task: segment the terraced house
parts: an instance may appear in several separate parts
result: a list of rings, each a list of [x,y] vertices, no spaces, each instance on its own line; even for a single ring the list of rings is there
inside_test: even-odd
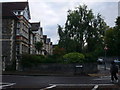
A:
[[[43,42],[43,30],[42,30],[42,27],[40,26],[40,22],[33,22],[33,23],[31,23],[31,35],[33,35],[31,36],[31,39],[33,39],[33,40],[30,40],[30,44],[31,44],[30,50],[31,49],[30,52],[31,52],[31,54],[38,54],[38,51],[36,50],[34,45],[36,42],[42,42],[42,43],[45,43]],[[33,38],[32,37],[33,36]],[[42,52],[42,51],[41,51]],[[42,54],[42,53],[41,53]]]
[[[21,57],[21,55],[26,53],[33,54],[37,54],[37,52],[34,46],[34,43],[38,41],[42,41],[44,44],[43,34],[42,27],[41,29],[40,22],[34,23],[30,23],[29,21],[31,17],[30,18],[30,13],[29,6],[28,2],[4,2],[6,3],[2,3],[2,55],[3,67],[3,71],[7,69],[10,69],[11,66],[15,65],[14,68],[17,69],[18,69],[19,65],[19,61]],[[45,54],[43,53],[42,53],[43,55]]]
[[[31,54],[35,54],[33,53],[38,54],[38,51],[35,49],[34,44],[37,42],[42,42],[43,44],[43,46],[41,50],[40,54],[45,55],[52,55],[53,49],[52,43],[50,38],[47,38],[47,35],[43,35],[43,29],[40,25],[40,22],[35,22],[31,23],[31,33],[32,37],[31,35],[30,46],[31,44],[30,50]]]
[[[44,46],[43,49],[44,55],[52,55],[53,53],[53,46],[50,38],[47,37],[47,35],[43,35],[44,44],[43,42]]]

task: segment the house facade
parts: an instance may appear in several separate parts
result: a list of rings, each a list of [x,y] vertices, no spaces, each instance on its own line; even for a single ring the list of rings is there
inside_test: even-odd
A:
[[[35,35],[30,28],[29,35],[29,54],[36,54],[35,48],[35,44],[34,46],[35,42]]]
[[[19,69],[19,60],[21,59],[21,55],[24,54],[38,54],[37,50],[35,48],[35,43],[38,42],[43,42],[43,48],[41,52],[42,55],[46,55],[45,53],[45,51],[48,55],[48,52],[50,52],[49,46],[50,48],[50,44],[51,46],[51,49],[52,51],[52,44],[51,44],[50,43],[50,39],[49,41],[48,39],[49,43],[48,45],[47,39],[46,37],[46,41],[43,36],[43,30],[41,26],[40,27],[40,22],[36,22],[32,23],[29,22],[30,18],[30,13],[29,6],[28,2],[6,2],[2,3],[2,41],[2,59],[3,71],[7,70],[8,69],[12,66],[17,70]],[[49,54],[50,54],[53,52],[51,51]]]
[[[30,54],[39,54],[37,50],[36,51],[35,44],[36,42],[40,42],[44,43],[43,40],[43,31],[41,30],[43,30],[41,26],[40,27],[40,22],[35,22],[31,23],[31,33],[35,34],[34,35],[33,40],[34,38],[34,42],[31,42],[31,45],[34,47],[30,48],[35,50],[35,53],[30,52],[32,53]],[[40,54],[42,54],[42,50],[41,53]]]
[[[18,19],[16,18],[18,17],[13,17],[15,16],[12,17],[8,18],[10,17],[4,18],[2,20],[2,58],[3,66],[3,70],[5,70],[5,67],[8,68],[6,67],[10,68],[10,66],[14,63],[12,63],[14,59],[15,61],[16,57],[16,51],[15,47],[16,49],[15,42],[16,39],[15,34],[15,30],[17,29],[17,25],[16,24]]]
[[[44,45],[43,49],[44,53],[44,55],[52,55],[53,53],[53,46],[50,38],[47,38],[47,35],[43,35]]]

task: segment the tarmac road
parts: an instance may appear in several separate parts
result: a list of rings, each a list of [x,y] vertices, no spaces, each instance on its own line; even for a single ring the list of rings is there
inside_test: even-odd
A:
[[[110,88],[108,89],[107,90],[120,90],[120,81],[119,82],[118,84],[114,84],[110,82],[110,79],[109,68],[106,70],[104,70],[104,66],[99,65],[101,66],[99,68],[100,72],[98,73],[92,74],[89,76],[48,76],[50,75],[42,76],[43,75],[39,76],[30,76],[20,75],[22,76],[18,75],[3,75],[2,78],[3,82],[1,83],[3,83],[2,87],[5,86],[5,88],[9,88],[10,89],[11,87],[11,90],[26,90],[26,89],[29,90],[46,90],[46,88],[54,88],[51,90],[82,90],[82,89],[78,89],[79,88],[83,88],[85,89],[83,90],[91,90],[91,88],[97,87]],[[61,89],[61,87],[67,88],[65,89]],[[105,90],[107,89],[98,89],[101,90]],[[69,89],[72,87],[74,89]],[[114,89],[109,89],[111,88],[116,88]],[[120,80],[120,76],[119,75],[119,80]],[[6,84],[8,85],[3,85]],[[13,89],[16,88],[18,89]],[[89,88],[87,89],[84,88]],[[24,87],[25,89],[23,89]],[[74,88],[78,88],[76,89]]]
[[[61,85],[65,86],[66,85],[70,86],[70,85],[74,86],[72,85],[77,86],[75,85],[80,86],[82,85],[85,86],[91,85],[92,87],[96,85],[112,85],[114,84],[110,83],[110,77],[108,76],[99,77],[83,76],[68,76],[70,77],[62,76],[26,76],[10,75],[3,75],[3,83],[14,83],[11,88],[32,88],[36,89],[34,88],[40,89],[48,87],[52,85],[57,85],[57,86]]]

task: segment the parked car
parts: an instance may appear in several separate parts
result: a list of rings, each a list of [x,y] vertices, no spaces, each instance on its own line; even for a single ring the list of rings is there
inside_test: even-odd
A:
[[[98,58],[97,62],[100,64],[103,64],[104,62],[105,61],[101,58]]]
[[[117,59],[113,61],[119,66],[120,69],[120,61]]]

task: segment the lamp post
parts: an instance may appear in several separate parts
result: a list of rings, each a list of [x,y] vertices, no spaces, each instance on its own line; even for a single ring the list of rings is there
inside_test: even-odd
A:
[[[105,49],[105,53],[104,64],[104,68],[106,71],[106,55],[108,48],[107,49],[107,44],[105,44],[104,51]]]

